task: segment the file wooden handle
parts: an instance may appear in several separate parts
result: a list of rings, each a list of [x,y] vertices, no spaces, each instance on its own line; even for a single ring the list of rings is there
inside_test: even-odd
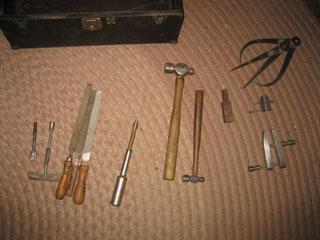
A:
[[[82,162],[79,168],[79,175],[77,183],[73,197],[73,201],[74,203],[79,205],[83,204],[84,200],[85,200],[86,184],[87,175],[89,170],[89,163],[87,162]]]
[[[67,183],[70,169],[72,166],[72,158],[68,157],[64,163],[64,168],[59,182],[56,191],[56,199],[63,200],[65,196],[67,187]]]
[[[69,177],[67,187],[66,195],[69,197],[71,197],[73,193],[75,184],[77,179],[78,174],[79,166],[78,164],[74,164],[72,167],[72,169],[69,175]]]

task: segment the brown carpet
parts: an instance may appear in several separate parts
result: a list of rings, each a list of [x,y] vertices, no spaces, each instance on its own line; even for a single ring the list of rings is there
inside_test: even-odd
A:
[[[0,182],[3,190],[0,199],[0,239],[320,239],[320,147],[320,106],[320,24],[300,0],[268,1],[229,0],[225,1],[198,1],[184,0],[185,18],[178,45],[165,44],[31,49],[12,51],[4,36],[0,34],[0,153],[1,157]],[[75,206],[70,198],[60,201],[55,199],[56,183],[32,181],[27,178],[27,171],[42,171],[47,143],[49,121],[55,121],[49,173],[61,172],[84,89],[87,83],[92,83],[94,88],[103,91],[102,101],[90,166],[85,203],[81,206]],[[253,84],[243,90],[239,88],[250,79],[261,63],[256,64],[229,74],[229,70],[239,63],[239,51],[246,42],[260,38],[287,38],[297,35],[302,40],[283,78],[273,87],[263,88]],[[182,107],[181,131],[176,176],[175,182],[162,180],[166,146],[174,92],[174,76],[163,73],[163,67],[166,62],[183,62],[193,66],[197,74],[186,78]],[[276,168],[272,171],[262,170],[256,173],[252,182],[248,169],[248,157],[252,158],[254,164],[264,164],[262,146],[262,132],[264,130],[276,129],[282,141],[289,139],[289,132],[297,141],[295,154],[288,147],[283,151],[288,164],[285,169]],[[194,91],[198,89],[205,90],[203,121],[203,126],[199,173],[207,179],[203,184],[182,183],[181,176],[192,172]],[[116,177],[119,173],[129,138],[132,124],[137,119],[139,124],[128,174],[128,181],[121,208],[114,208],[110,203]],[[236,121],[230,124],[223,124],[221,110],[221,91],[228,87]],[[261,95],[267,94],[275,101],[272,112],[248,114]],[[32,129],[34,120],[38,122],[37,148],[39,157],[35,163],[28,159],[32,141]],[[259,81],[265,82],[278,74],[283,60],[283,56],[259,77]],[[246,59],[253,57],[265,49],[253,46],[244,54]]]

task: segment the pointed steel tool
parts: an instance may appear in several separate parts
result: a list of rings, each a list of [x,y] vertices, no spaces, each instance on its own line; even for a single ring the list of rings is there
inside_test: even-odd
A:
[[[75,191],[73,197],[73,201],[75,204],[79,204],[79,205],[83,203],[85,199],[86,181],[87,176],[89,169],[89,162],[91,154],[91,149],[93,142],[95,134],[96,125],[98,118],[99,111],[101,100],[102,91],[97,91],[95,95],[95,98],[90,116],[89,120],[85,118],[83,124],[88,124],[88,128],[84,145],[82,155],[80,168],[79,166],[79,175],[75,189]],[[84,123],[87,122],[88,120],[88,123]]]
[[[87,84],[81,104],[74,128],[69,147],[69,154],[64,163],[64,168],[62,174],[62,176],[56,190],[56,198],[60,200],[64,199],[66,193],[67,187],[67,183],[69,175],[69,173],[72,167],[73,156],[73,152],[74,152],[77,146],[78,141],[83,121],[87,106],[92,89],[92,85],[91,84]]]

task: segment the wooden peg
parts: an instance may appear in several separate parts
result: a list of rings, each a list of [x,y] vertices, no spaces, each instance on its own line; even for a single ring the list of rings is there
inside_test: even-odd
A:
[[[233,115],[231,102],[230,102],[228,94],[228,89],[223,89],[222,92],[223,101],[222,104],[223,115],[224,123],[229,123],[233,122]]]

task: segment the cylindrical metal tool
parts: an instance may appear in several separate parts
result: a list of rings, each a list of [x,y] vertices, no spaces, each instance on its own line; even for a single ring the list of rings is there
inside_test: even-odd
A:
[[[45,161],[44,174],[47,175],[47,173],[50,157],[51,150],[51,146],[53,131],[55,126],[55,122],[53,122],[51,121],[49,125],[49,129],[50,133],[49,136],[48,145],[46,151]]]
[[[122,168],[120,175],[117,177],[117,181],[114,190],[111,202],[112,205],[115,206],[119,207],[121,205],[121,201],[123,196],[127,180],[126,175],[128,168],[130,159],[132,152],[132,147],[134,140],[136,131],[138,127],[138,121],[134,121],[133,127],[128,147],[126,151]]]
[[[29,158],[32,162],[33,161],[37,160],[36,143],[37,131],[37,122],[34,122],[33,134],[33,138],[32,149],[30,153]]]

